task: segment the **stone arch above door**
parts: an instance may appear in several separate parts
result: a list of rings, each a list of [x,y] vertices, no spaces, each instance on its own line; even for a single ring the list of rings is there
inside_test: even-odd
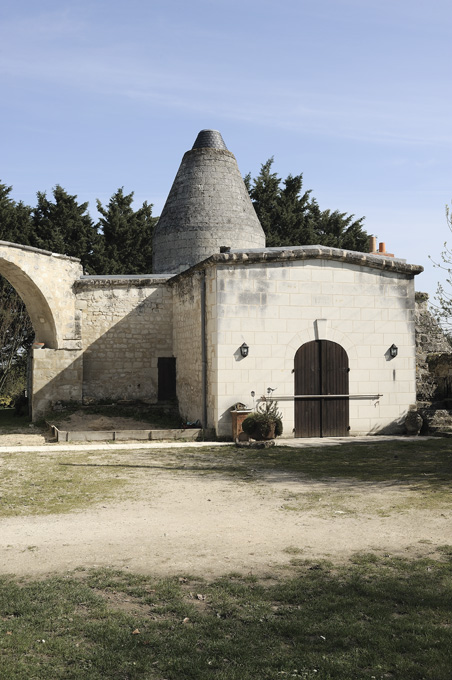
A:
[[[287,345],[286,350],[286,360],[292,363],[296,352],[301,345],[313,340],[329,340],[342,346],[347,353],[350,361],[355,361],[358,357],[356,346],[350,336],[330,326],[329,320],[321,319],[323,320],[315,320],[309,324],[306,328],[301,330],[293,336]],[[317,323],[319,321],[326,322],[321,324]]]

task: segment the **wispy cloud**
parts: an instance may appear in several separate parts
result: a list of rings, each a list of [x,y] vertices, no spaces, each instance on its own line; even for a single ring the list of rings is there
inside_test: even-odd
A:
[[[112,42],[96,35],[88,15],[71,8],[5,22],[0,28],[0,74],[5,85],[22,83],[25,89],[42,90],[44,100],[46,89],[57,88],[69,97],[128,100],[138,106],[214,116],[220,119],[237,120],[274,129],[289,130],[299,133],[378,143],[403,145],[450,144],[452,139],[449,117],[440,92],[427,97],[408,83],[403,94],[377,83],[344,84],[342,91],[326,78],[323,87],[305,70],[300,70],[294,78],[292,70],[286,75],[283,69],[272,75],[268,73],[264,63],[254,68],[252,78],[239,61],[203,57],[182,48],[178,55],[164,50],[164,39],[155,35],[153,50],[136,45],[125,35]],[[190,41],[195,43],[197,35],[190,34]],[[354,0],[347,0],[345,4],[353,5]],[[205,27],[198,32],[207,32]]]

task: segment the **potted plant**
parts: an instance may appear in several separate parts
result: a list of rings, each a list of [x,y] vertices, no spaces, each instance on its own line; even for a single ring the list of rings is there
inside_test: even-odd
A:
[[[256,411],[247,416],[243,421],[242,426],[243,431],[253,439],[258,441],[269,440],[281,435],[283,431],[282,419],[282,415],[278,408],[278,402],[263,396],[256,407]]]

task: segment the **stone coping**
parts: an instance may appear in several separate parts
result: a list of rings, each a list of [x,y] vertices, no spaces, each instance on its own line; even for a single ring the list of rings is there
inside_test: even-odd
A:
[[[59,430],[55,425],[50,425],[52,431],[58,442],[93,441],[129,441],[133,440],[140,441],[153,441],[172,440],[193,441],[197,440],[203,430],[197,428],[177,429],[161,429],[147,430],[143,429],[125,430],[75,430],[71,431]]]
[[[119,287],[126,287],[130,285],[137,286],[146,286],[152,284],[165,284],[172,275],[168,274],[150,274],[148,275],[85,275],[76,280],[74,285],[78,289],[93,287],[99,288],[104,287],[109,287],[113,285]]]
[[[190,268],[171,277],[169,283],[177,282],[181,278],[190,276],[192,272],[214,266],[218,264],[237,265],[245,265],[271,262],[282,263],[293,261],[319,259],[344,262],[349,264],[399,273],[412,276],[422,273],[425,269],[420,265],[407,264],[405,260],[384,256],[316,245],[310,246],[300,246],[256,249],[236,250],[232,249],[227,252],[217,253]]]
[[[80,259],[75,257],[69,256],[63,254],[55,253],[34,247],[10,242],[0,241],[0,247],[10,247],[18,249],[25,251],[56,258],[68,260],[74,262],[80,263],[82,261]]]

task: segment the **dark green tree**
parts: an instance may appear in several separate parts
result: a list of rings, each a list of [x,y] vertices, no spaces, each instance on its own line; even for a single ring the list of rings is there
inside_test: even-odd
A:
[[[0,405],[8,405],[25,388],[26,368],[28,351],[34,335],[30,319],[23,302],[9,282],[0,275]],[[17,203],[10,196],[12,188],[0,182],[0,240],[29,245],[32,227],[31,220],[31,208],[21,202]]]
[[[267,247],[274,247],[300,245],[322,245],[360,251],[368,251],[368,235],[363,228],[364,218],[355,219],[354,215],[328,210],[321,210],[316,200],[311,197],[312,190],[303,190],[303,175],[289,175],[284,181],[272,170],[273,156],[262,165],[259,175],[252,180],[249,173],[244,179],[257,214],[266,235]]]
[[[97,207],[101,217],[98,223],[98,229],[102,237],[95,252],[94,263],[95,269],[98,274],[145,274],[151,272],[152,260],[152,237],[157,218],[152,217],[152,205],[144,202],[141,208],[135,211],[132,206],[134,192],[125,195],[122,187],[114,193],[106,207],[98,200]]]
[[[0,285],[0,405],[7,406],[25,389],[28,352],[34,337],[34,333],[29,316],[24,304],[13,288],[4,278]]]
[[[37,192],[37,204],[32,213],[32,222],[31,245],[53,252],[79,258],[85,268],[90,272],[94,273],[93,264],[94,251],[98,248],[99,236],[93,221],[87,211],[88,203],[78,204],[77,196],[68,194],[61,186],[57,185],[53,191],[53,201],[48,199],[45,192]]]
[[[17,203],[10,196],[12,188],[0,182],[0,240],[26,245],[30,245],[31,229],[32,231],[31,215],[32,209],[21,202]]]

